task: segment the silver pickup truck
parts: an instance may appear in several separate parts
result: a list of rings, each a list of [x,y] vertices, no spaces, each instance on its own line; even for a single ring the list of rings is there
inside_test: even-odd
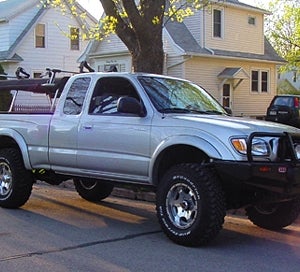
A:
[[[47,93],[53,102],[47,111],[24,112],[12,104],[8,111],[0,113],[0,206],[7,208],[17,208],[26,203],[31,193],[33,183],[38,179],[55,185],[72,178],[79,196],[91,201],[99,201],[109,196],[115,185],[127,184],[156,191],[156,207],[158,220],[165,234],[176,243],[188,246],[205,245],[215,237],[222,228],[227,209],[245,208],[249,219],[258,226],[273,230],[284,228],[295,221],[300,211],[300,130],[280,124],[230,116],[211,96],[200,87],[188,81],[159,75],[120,73],[86,73],[72,76],[68,79],[50,83],[41,80],[1,81],[0,90],[21,90]]]

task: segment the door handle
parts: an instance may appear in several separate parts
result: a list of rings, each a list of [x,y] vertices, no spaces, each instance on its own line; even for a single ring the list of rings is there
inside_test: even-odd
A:
[[[91,130],[93,127],[93,125],[87,124],[85,125],[83,125],[83,129],[87,130]]]

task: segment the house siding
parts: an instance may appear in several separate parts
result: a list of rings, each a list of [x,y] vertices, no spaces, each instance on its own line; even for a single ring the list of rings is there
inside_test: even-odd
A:
[[[5,51],[9,49],[9,23],[3,22],[5,23],[0,23],[0,38],[1,42],[0,45],[0,51]]]
[[[34,72],[44,72],[47,67],[52,68],[56,68],[78,72],[78,63],[75,61],[80,57],[81,52],[86,46],[88,42],[80,41],[79,50],[70,50],[70,40],[67,36],[69,33],[69,26],[77,26],[77,22],[73,19],[72,20],[67,16],[59,16],[58,11],[50,8],[36,23],[45,24],[46,38],[46,44],[45,48],[35,48],[35,33],[34,28],[29,32],[27,37],[24,40],[17,53],[25,60],[22,63],[22,67],[31,74]]]
[[[9,46],[11,46],[19,36],[27,25],[32,19],[38,12],[38,10],[35,6],[34,8],[28,9],[21,13],[17,16],[12,18],[9,23]],[[25,22],[25,26],[24,24]]]
[[[207,47],[214,49],[226,50],[239,52],[243,52],[257,54],[264,54],[264,15],[261,13],[250,12],[246,10],[233,8],[224,6],[225,7],[217,7],[222,10],[224,16],[223,25],[224,32],[222,38],[213,38],[213,17],[212,10],[206,10],[205,14],[206,28],[206,39],[205,43]],[[256,25],[248,25],[248,16],[250,15],[256,18]],[[216,6],[213,8],[217,8]]]
[[[104,55],[105,54],[109,54],[121,52],[128,52],[128,50],[127,48],[117,35],[113,34],[111,34],[100,43],[99,43],[97,48],[96,51],[99,52]]]
[[[251,83],[250,79],[244,79],[240,85],[234,90],[232,90],[232,100],[231,107],[234,115],[241,116],[261,116],[266,114],[266,107],[270,102],[276,93],[276,68],[274,65],[266,63],[248,62],[243,62],[239,60],[234,61],[216,58],[206,58],[194,57],[194,58],[185,63],[185,78],[191,80],[200,85],[210,93],[220,102],[222,102],[222,88],[219,84],[223,81],[218,78],[218,74],[222,72],[226,67],[242,67],[246,73],[250,76],[253,69],[267,70],[269,73],[269,93],[253,93],[250,89]],[[235,85],[238,79],[228,81],[228,83]]]
[[[205,23],[203,20],[203,10],[197,10],[199,11],[195,11],[193,16],[187,17],[184,22],[191,33],[201,46],[204,46],[203,41],[203,33],[204,33],[203,29],[206,28]]]

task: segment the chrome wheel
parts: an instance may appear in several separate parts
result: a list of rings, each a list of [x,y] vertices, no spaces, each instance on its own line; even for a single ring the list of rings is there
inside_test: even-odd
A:
[[[185,229],[190,227],[195,221],[197,217],[197,212],[198,208],[196,195],[192,188],[186,184],[182,183],[179,183],[172,186],[167,194],[166,203],[167,210],[168,216],[173,225],[180,229]]]
[[[87,190],[90,190],[96,187],[97,183],[96,181],[90,180],[81,180],[79,181],[82,187]]]
[[[9,195],[10,192],[12,188],[12,173],[10,168],[8,164],[4,162],[1,162],[0,165],[0,196],[4,197],[8,195]]]
[[[75,188],[81,197],[89,201],[99,201],[104,199],[110,195],[113,189],[113,184],[107,182],[102,180],[98,180],[86,178],[77,178],[73,180],[74,182]]]
[[[211,169],[198,164],[183,164],[175,165],[167,170],[158,185],[156,196],[156,211],[159,222],[165,234],[173,241],[179,244],[187,246],[195,246],[204,245],[214,239],[221,229],[224,221],[226,206],[224,196],[218,177],[215,172]]]

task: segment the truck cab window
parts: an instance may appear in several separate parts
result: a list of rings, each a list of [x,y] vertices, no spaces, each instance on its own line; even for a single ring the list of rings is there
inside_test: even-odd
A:
[[[82,110],[83,104],[91,79],[88,77],[81,77],[83,78],[79,78],[75,79],[70,88],[65,101],[64,106],[63,112],[68,115],[76,115],[80,114]]]
[[[117,103],[119,98],[124,96],[133,97],[140,100],[138,95],[134,87],[131,82],[127,79],[122,77],[104,77],[99,79],[96,84],[89,108],[89,114],[118,114],[117,107]]]

